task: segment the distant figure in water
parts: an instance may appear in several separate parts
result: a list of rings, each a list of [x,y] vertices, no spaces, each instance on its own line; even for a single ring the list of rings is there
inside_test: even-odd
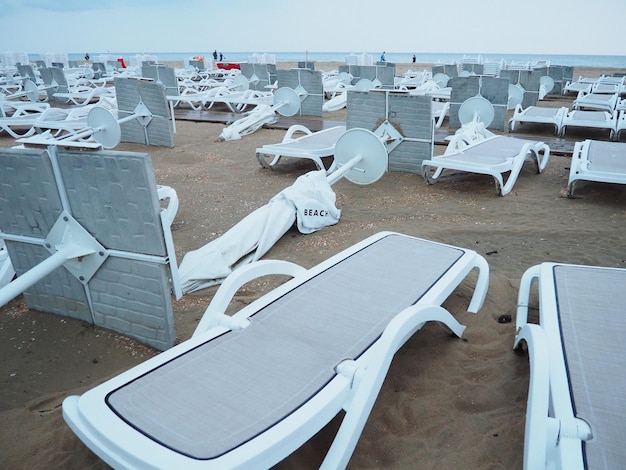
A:
[[[219,58],[220,62],[223,61],[224,56],[223,55],[220,51]]]
[[[214,50],[213,55],[213,59],[216,60],[218,59],[218,54],[216,50]]]
[[[88,61],[89,61],[90,57],[88,51],[85,55],[85,60]]]

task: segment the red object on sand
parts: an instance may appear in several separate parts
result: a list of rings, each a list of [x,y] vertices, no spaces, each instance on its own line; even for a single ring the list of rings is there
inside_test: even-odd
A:
[[[126,68],[126,66],[125,62],[123,58],[118,58],[117,60],[120,64],[122,68]]]
[[[218,62],[217,64],[217,68],[225,70],[238,69],[240,69],[240,63],[230,62]]]

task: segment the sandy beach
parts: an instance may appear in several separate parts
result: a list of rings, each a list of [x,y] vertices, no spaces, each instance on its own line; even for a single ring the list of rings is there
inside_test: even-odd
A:
[[[553,154],[545,172],[537,175],[529,165],[523,170],[511,194],[498,198],[491,176],[460,175],[429,185],[417,174],[391,172],[370,186],[357,186],[343,179],[333,186],[342,215],[338,224],[305,236],[292,227],[264,258],[286,259],[308,268],[368,236],[384,229],[472,249],[483,255],[490,265],[490,284],[485,305],[477,315],[465,312],[474,286],[466,282],[443,304],[467,328],[462,340],[451,337],[439,325],[427,324],[397,354],[349,466],[353,469],[521,469],[529,367],[526,355],[513,352],[515,305],[520,278],[526,269],[545,260],[625,268],[626,188],[620,185],[579,183],[576,200],[565,197],[570,158]],[[76,437],[63,421],[60,404],[67,395],[78,394],[158,353],[147,346],[78,321],[29,310],[21,296],[0,309],[0,467],[8,469],[100,469],[109,468]],[[157,182],[175,188],[181,205],[172,228],[177,259],[215,239],[313,167],[311,162],[290,158],[273,171],[262,168],[255,158],[255,148],[282,140],[284,130],[263,128],[237,141],[217,141],[224,124],[177,120],[174,149],[122,143],[115,150],[150,153]],[[173,301],[178,342],[189,338],[215,292],[215,286]],[[339,424],[335,419],[312,440],[276,467],[283,469],[317,468]],[[236,296],[234,309],[246,304],[274,286],[265,280],[248,285]],[[555,140],[551,126],[525,125],[515,136]],[[593,138],[609,140],[604,132],[574,130],[564,138],[571,141]],[[626,71],[576,68],[573,76],[596,76]],[[540,103],[546,106],[571,106],[574,96],[557,96]],[[430,64],[397,64],[397,72],[430,69]],[[14,139],[0,133],[0,147],[14,146]],[[325,115],[324,119],[345,120],[344,110]],[[315,68],[332,71],[340,64],[322,63]],[[501,314],[512,315],[513,323],[499,323]],[[434,154],[441,154],[446,148],[437,144]]]

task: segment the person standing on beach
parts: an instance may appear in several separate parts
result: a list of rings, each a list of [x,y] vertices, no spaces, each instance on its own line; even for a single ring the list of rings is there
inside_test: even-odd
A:
[[[213,55],[213,59],[216,60],[218,59],[218,55],[217,50],[214,50]]]
[[[412,61],[414,64],[416,61],[416,56],[417,55],[413,54]]]
[[[385,62],[385,52],[384,50],[380,57],[380,61],[383,62]]]
[[[219,60],[220,62],[223,61],[224,56],[222,55],[224,54],[220,52],[219,55]]]

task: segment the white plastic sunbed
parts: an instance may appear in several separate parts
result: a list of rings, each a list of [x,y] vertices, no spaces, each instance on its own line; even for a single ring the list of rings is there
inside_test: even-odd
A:
[[[611,113],[615,110],[618,102],[619,96],[617,93],[612,94],[596,93],[580,93],[573,103],[573,109],[582,109],[604,111]]]
[[[583,93],[590,93],[594,84],[597,83],[597,79],[586,79],[582,77],[579,77],[578,81],[567,81],[563,88],[562,94],[574,93],[578,94],[582,92]]]
[[[615,135],[617,118],[617,112],[610,113],[606,111],[580,110],[571,110],[563,118],[561,129],[561,136],[564,136],[568,128],[576,127],[581,128],[590,128],[605,129],[609,131],[609,139],[613,140]]]
[[[100,457],[115,468],[269,468],[299,448],[343,409],[346,414],[321,467],[333,469],[347,466],[396,350],[429,320],[443,322],[459,336],[464,328],[440,305],[472,271],[479,270],[469,312],[479,311],[486,295],[489,268],[484,258],[473,251],[385,231],[370,237],[308,270],[285,261],[257,261],[233,272],[219,288],[192,338],[78,396],[67,397],[63,403],[63,417],[78,437]],[[256,277],[271,274],[283,274],[294,277],[230,317],[223,313],[237,288]]]
[[[528,106],[526,109],[522,108],[521,104],[517,104],[514,109],[514,113],[508,124],[509,132],[514,132],[516,123],[537,123],[552,124],[555,128],[555,135],[560,135],[563,118],[568,113],[568,108],[564,107],[557,108],[536,106]]]
[[[526,160],[531,160],[536,164],[537,173],[541,173],[548,164],[550,153],[549,146],[542,142],[497,135],[476,142],[464,148],[447,153],[422,162],[422,173],[426,181],[430,184],[436,183],[445,169],[490,175],[495,179],[497,193],[501,196],[508,194],[512,189]],[[502,176],[509,173],[505,184]]]
[[[67,111],[57,108],[51,108],[48,103],[22,103],[24,104],[15,110],[10,117],[0,117],[0,135],[5,132],[14,138],[18,138],[33,135],[36,131],[35,124],[43,119],[56,120],[65,119]]]
[[[543,263],[527,270],[521,280],[517,307],[515,349],[527,344],[530,363],[530,381],[526,417],[524,453],[524,470],[546,469],[569,470],[625,468],[626,456],[624,437],[626,433],[626,409],[624,405],[626,368],[623,351],[623,339],[626,332],[626,316],[623,309],[626,304],[626,273],[624,269],[550,263]],[[528,323],[528,309],[531,286],[538,282],[539,302],[539,325]]]
[[[281,143],[275,144],[268,144],[256,149],[256,156],[260,164],[266,168],[274,168],[282,157],[287,157],[304,158],[312,160],[319,170],[325,170],[330,174],[337,165],[333,162],[327,171],[321,158],[329,157],[334,154],[335,143],[346,131],[346,126],[335,126],[314,132],[304,126],[295,124],[291,126],[287,131]],[[293,137],[298,133],[303,133],[298,137]],[[268,157],[273,159],[268,162]]]
[[[574,187],[579,180],[608,183],[626,184],[626,143],[610,142],[591,140],[588,139],[583,142],[576,142],[571,161],[567,193],[570,198],[574,198]]]

